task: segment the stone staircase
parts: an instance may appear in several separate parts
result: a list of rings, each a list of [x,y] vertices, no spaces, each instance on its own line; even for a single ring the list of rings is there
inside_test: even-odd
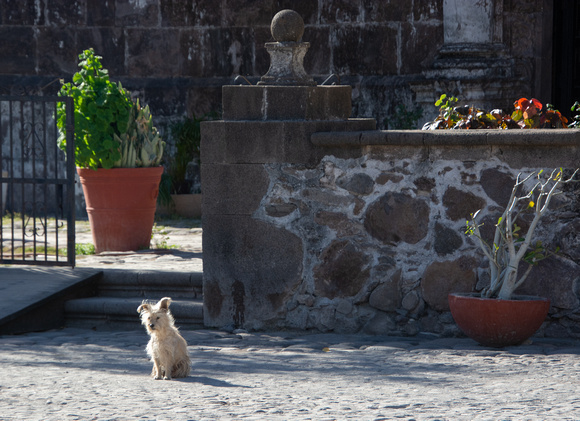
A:
[[[75,327],[97,329],[136,329],[141,328],[139,316],[136,310],[143,300],[155,302],[163,297],[172,297],[172,303],[170,309],[176,320],[176,325],[181,328],[190,329],[203,328],[202,272],[180,271],[140,271],[117,269],[104,270],[102,277],[97,284],[97,296],[70,300],[65,303],[65,326],[70,327]]]

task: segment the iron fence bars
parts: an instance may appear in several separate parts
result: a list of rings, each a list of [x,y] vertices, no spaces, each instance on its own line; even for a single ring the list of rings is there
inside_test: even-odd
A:
[[[0,182],[2,186],[0,229],[0,264],[14,264],[75,266],[75,175],[74,152],[74,121],[73,102],[71,98],[50,96],[0,96]],[[63,103],[66,115],[66,153],[58,148],[57,105]]]

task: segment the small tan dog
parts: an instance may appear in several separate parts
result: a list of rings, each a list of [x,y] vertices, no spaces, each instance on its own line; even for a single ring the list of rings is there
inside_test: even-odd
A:
[[[162,378],[167,381],[176,378],[188,377],[190,371],[190,360],[188,354],[186,341],[180,334],[177,327],[174,324],[174,319],[169,309],[171,298],[167,297],[161,299],[158,303],[153,305],[145,302],[137,308],[137,312],[140,313],[141,321],[145,327],[150,337],[146,350],[153,363],[152,377],[157,380]]]

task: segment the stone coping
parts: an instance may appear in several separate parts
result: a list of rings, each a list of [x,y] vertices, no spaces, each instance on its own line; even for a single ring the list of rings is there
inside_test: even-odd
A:
[[[344,147],[381,146],[411,146],[417,147],[440,146],[503,146],[539,147],[552,146],[580,146],[580,130],[576,129],[491,130],[397,130],[338,132],[319,132],[311,135],[311,141],[314,145],[324,147]]]

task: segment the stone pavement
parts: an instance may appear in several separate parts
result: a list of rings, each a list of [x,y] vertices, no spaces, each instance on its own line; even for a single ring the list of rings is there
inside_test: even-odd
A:
[[[156,223],[153,230],[153,237],[151,243],[151,250],[146,250],[134,252],[107,252],[96,255],[76,256],[77,267],[86,268],[96,268],[104,270],[109,268],[133,270],[182,271],[202,271],[203,267],[202,260],[202,231],[199,220],[177,219],[179,220],[163,220]],[[76,244],[92,244],[92,238],[88,221],[76,221]]]
[[[144,329],[129,331],[101,331],[67,328],[60,330],[0,337],[0,420],[228,420],[232,419],[273,420],[299,419],[304,420],[580,420],[580,341],[536,338],[530,344],[503,349],[485,348],[466,338],[443,338],[426,334],[408,338],[380,336],[313,334],[305,332],[227,332],[183,329],[194,368],[189,378],[158,382],[150,378],[151,365],[144,350],[148,339]],[[161,248],[156,251],[90,256],[79,259],[78,266],[84,268],[154,268],[160,270],[201,268],[201,228],[182,226],[165,227],[161,240],[180,249]],[[86,242],[81,232],[76,242]]]
[[[210,420],[248,419],[253,420],[345,420],[580,420],[580,342],[539,339],[528,345],[503,349],[482,348],[469,339],[426,336],[408,338],[348,335],[292,333],[228,333],[207,330],[181,331],[188,342],[193,369],[189,378],[167,381],[150,379],[151,364],[145,355],[146,331],[100,332],[70,329],[0,337],[0,420]]]

